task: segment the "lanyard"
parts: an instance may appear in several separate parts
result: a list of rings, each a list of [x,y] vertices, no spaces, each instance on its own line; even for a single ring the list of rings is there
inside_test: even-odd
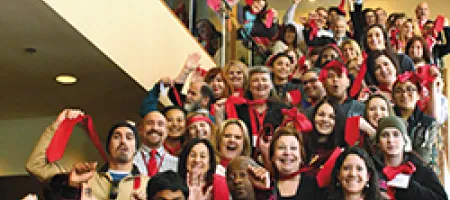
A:
[[[150,152],[149,151],[149,156],[147,157],[149,157],[147,161],[146,161],[145,157],[144,152],[141,152],[141,155],[144,162],[147,167],[149,161],[151,158]],[[161,157],[159,165],[157,165],[157,172],[159,172],[159,168],[162,166],[163,159],[164,160],[165,155],[164,153]],[[156,160],[156,157],[155,158]]]

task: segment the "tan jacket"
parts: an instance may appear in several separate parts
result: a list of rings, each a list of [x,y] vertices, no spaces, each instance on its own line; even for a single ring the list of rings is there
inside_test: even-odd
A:
[[[49,183],[54,176],[60,174],[68,174],[69,170],[57,162],[49,163],[47,160],[45,152],[51,141],[51,140],[55,133],[56,128],[53,124],[46,129],[37,143],[26,164],[26,170],[32,175],[36,177],[43,182]],[[92,194],[99,200],[109,200],[109,196],[113,188],[112,179],[106,169],[104,171],[95,173],[92,178],[88,182],[88,187],[92,189]],[[140,183],[137,192],[145,192],[149,178],[147,176],[139,175],[132,175],[130,174],[119,182],[117,189],[117,200],[129,200],[133,191],[135,177],[140,177]]]

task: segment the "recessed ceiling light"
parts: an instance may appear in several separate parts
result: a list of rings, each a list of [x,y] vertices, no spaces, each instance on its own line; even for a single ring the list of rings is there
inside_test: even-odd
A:
[[[309,0],[309,2],[315,2],[315,0]]]
[[[76,83],[77,82],[77,78],[75,76],[66,74],[62,74],[57,76],[56,76],[55,80],[59,83],[65,85],[71,85]]]

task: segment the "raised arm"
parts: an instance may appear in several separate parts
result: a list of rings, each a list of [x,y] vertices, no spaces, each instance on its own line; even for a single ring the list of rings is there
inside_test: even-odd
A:
[[[200,66],[199,62],[201,58],[200,54],[196,53],[192,53],[194,54],[190,54],[186,60],[182,69],[178,75],[175,80],[176,83],[184,83],[186,80],[189,74],[193,71],[198,67]]]
[[[56,119],[44,132],[38,141],[34,149],[26,163],[26,170],[32,175],[36,177],[43,182],[48,182],[51,178],[57,174],[66,173],[70,173],[65,167],[61,165],[57,162],[49,163],[45,153],[59,125],[64,119],[68,118],[72,119],[76,118],[81,115],[85,115],[82,111],[78,110],[64,109],[59,115]]]

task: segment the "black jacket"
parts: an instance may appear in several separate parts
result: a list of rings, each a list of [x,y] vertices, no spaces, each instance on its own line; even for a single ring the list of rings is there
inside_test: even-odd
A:
[[[411,200],[415,199],[419,200],[448,200],[447,195],[443,187],[438,178],[431,168],[427,167],[420,158],[410,153],[406,153],[404,156],[404,162],[410,161],[415,165],[416,171],[412,175],[409,184],[408,188],[404,189],[396,189],[395,194],[396,200]],[[382,171],[386,164],[383,163],[381,155],[379,155],[374,158],[376,167],[381,181],[386,180],[386,178]]]

